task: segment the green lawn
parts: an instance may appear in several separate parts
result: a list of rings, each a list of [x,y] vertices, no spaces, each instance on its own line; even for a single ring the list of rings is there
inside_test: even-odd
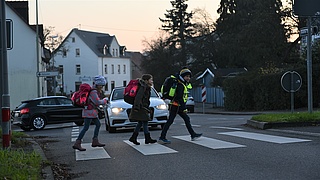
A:
[[[29,148],[27,152],[25,147],[30,145],[26,138],[29,137],[25,134],[20,132],[12,132],[11,141],[11,147],[6,149],[2,148],[2,130],[0,127],[0,141],[1,145],[0,154],[0,179],[17,179],[22,180],[37,179],[42,179],[41,176],[42,164],[42,160],[41,156]]]
[[[251,120],[253,120],[263,122],[268,122],[272,123],[281,122],[319,122],[320,120],[320,111],[316,111],[311,113],[307,112],[302,112],[288,113],[270,114],[266,114],[256,115],[251,118]]]

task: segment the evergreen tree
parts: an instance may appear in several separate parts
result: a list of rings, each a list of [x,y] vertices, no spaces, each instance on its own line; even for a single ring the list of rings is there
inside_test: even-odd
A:
[[[281,8],[282,6],[281,0],[221,0],[218,12],[220,16],[217,22],[216,32],[219,38],[217,46],[217,56],[216,60],[219,67],[245,67],[252,70],[262,67],[275,66],[282,66],[284,62],[284,52],[288,45],[286,34],[282,20]]]
[[[185,66],[189,63],[186,61],[190,58],[188,57],[187,44],[187,39],[191,37],[194,33],[193,29],[193,25],[191,22],[191,20],[193,13],[189,13],[186,11],[188,6],[186,3],[187,0],[173,0],[175,1],[170,1],[172,5],[173,9],[167,10],[166,9],[167,12],[164,19],[160,18],[159,18],[162,23],[162,28],[165,32],[169,33],[169,37],[167,43],[169,47],[172,52],[175,52],[174,55],[176,57],[172,58],[176,60],[171,63],[176,65],[179,67]]]

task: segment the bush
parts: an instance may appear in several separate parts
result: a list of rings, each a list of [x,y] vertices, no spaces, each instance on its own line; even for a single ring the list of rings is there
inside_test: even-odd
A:
[[[272,110],[282,110],[291,108],[291,93],[287,92],[282,88],[281,83],[281,78],[284,73],[289,70],[284,70],[283,72],[270,74],[246,73],[233,78],[226,79],[223,83],[223,88],[225,95],[225,106],[226,110],[238,111],[257,110],[255,111]],[[308,95],[307,72],[305,67],[300,68],[295,68],[294,71],[298,72],[302,78],[302,85],[298,92],[294,92],[294,108],[300,108],[308,106]],[[320,82],[318,74],[320,67],[318,66],[314,66],[315,71],[314,71],[312,79],[313,99],[313,107],[318,107],[320,100],[320,93],[318,90],[320,86]]]

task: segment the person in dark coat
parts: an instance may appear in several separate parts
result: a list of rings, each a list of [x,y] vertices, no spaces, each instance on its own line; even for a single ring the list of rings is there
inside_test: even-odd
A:
[[[139,78],[138,90],[131,111],[129,115],[129,119],[138,121],[137,122],[137,124],[133,133],[129,140],[131,142],[137,145],[141,145],[140,144],[137,140],[138,135],[141,128],[143,126],[144,133],[145,137],[145,144],[153,143],[157,142],[157,140],[152,139],[148,130],[148,121],[151,120],[150,115],[150,108],[149,110],[150,102],[151,87],[153,84],[153,79],[152,75],[148,74],[143,74],[141,78],[140,80]]]

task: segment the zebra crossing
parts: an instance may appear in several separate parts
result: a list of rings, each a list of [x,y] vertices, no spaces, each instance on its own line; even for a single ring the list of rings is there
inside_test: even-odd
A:
[[[238,131],[241,129],[228,128],[223,128],[230,130],[230,132],[222,132],[216,134],[230,136],[252,140],[265,142],[270,143],[278,144],[297,143],[309,142],[312,140],[305,139],[293,138],[281,136],[270,135],[259,133],[248,132],[242,131]],[[246,148],[247,146],[242,144],[238,144],[233,142],[229,142],[209,137],[205,137],[203,136],[195,141],[191,141],[190,135],[183,135],[181,136],[173,136],[171,137],[185,142],[190,143],[212,149],[213,150],[221,149],[240,148]],[[153,144],[147,144],[141,143],[141,145],[135,145],[127,140],[123,140],[123,142],[137,151],[142,154],[148,156],[153,155],[164,154],[179,153],[178,150],[170,148],[165,145],[157,143]],[[110,159],[111,157],[107,152],[105,148],[99,147],[92,148],[90,143],[83,143],[82,146],[88,150],[82,151],[75,150],[76,157],[76,161],[86,160],[101,159]],[[79,132],[79,127],[72,127],[71,138],[71,142],[75,142]],[[138,141],[143,142],[145,139],[138,139]],[[222,128],[224,127],[211,127],[214,128]]]

